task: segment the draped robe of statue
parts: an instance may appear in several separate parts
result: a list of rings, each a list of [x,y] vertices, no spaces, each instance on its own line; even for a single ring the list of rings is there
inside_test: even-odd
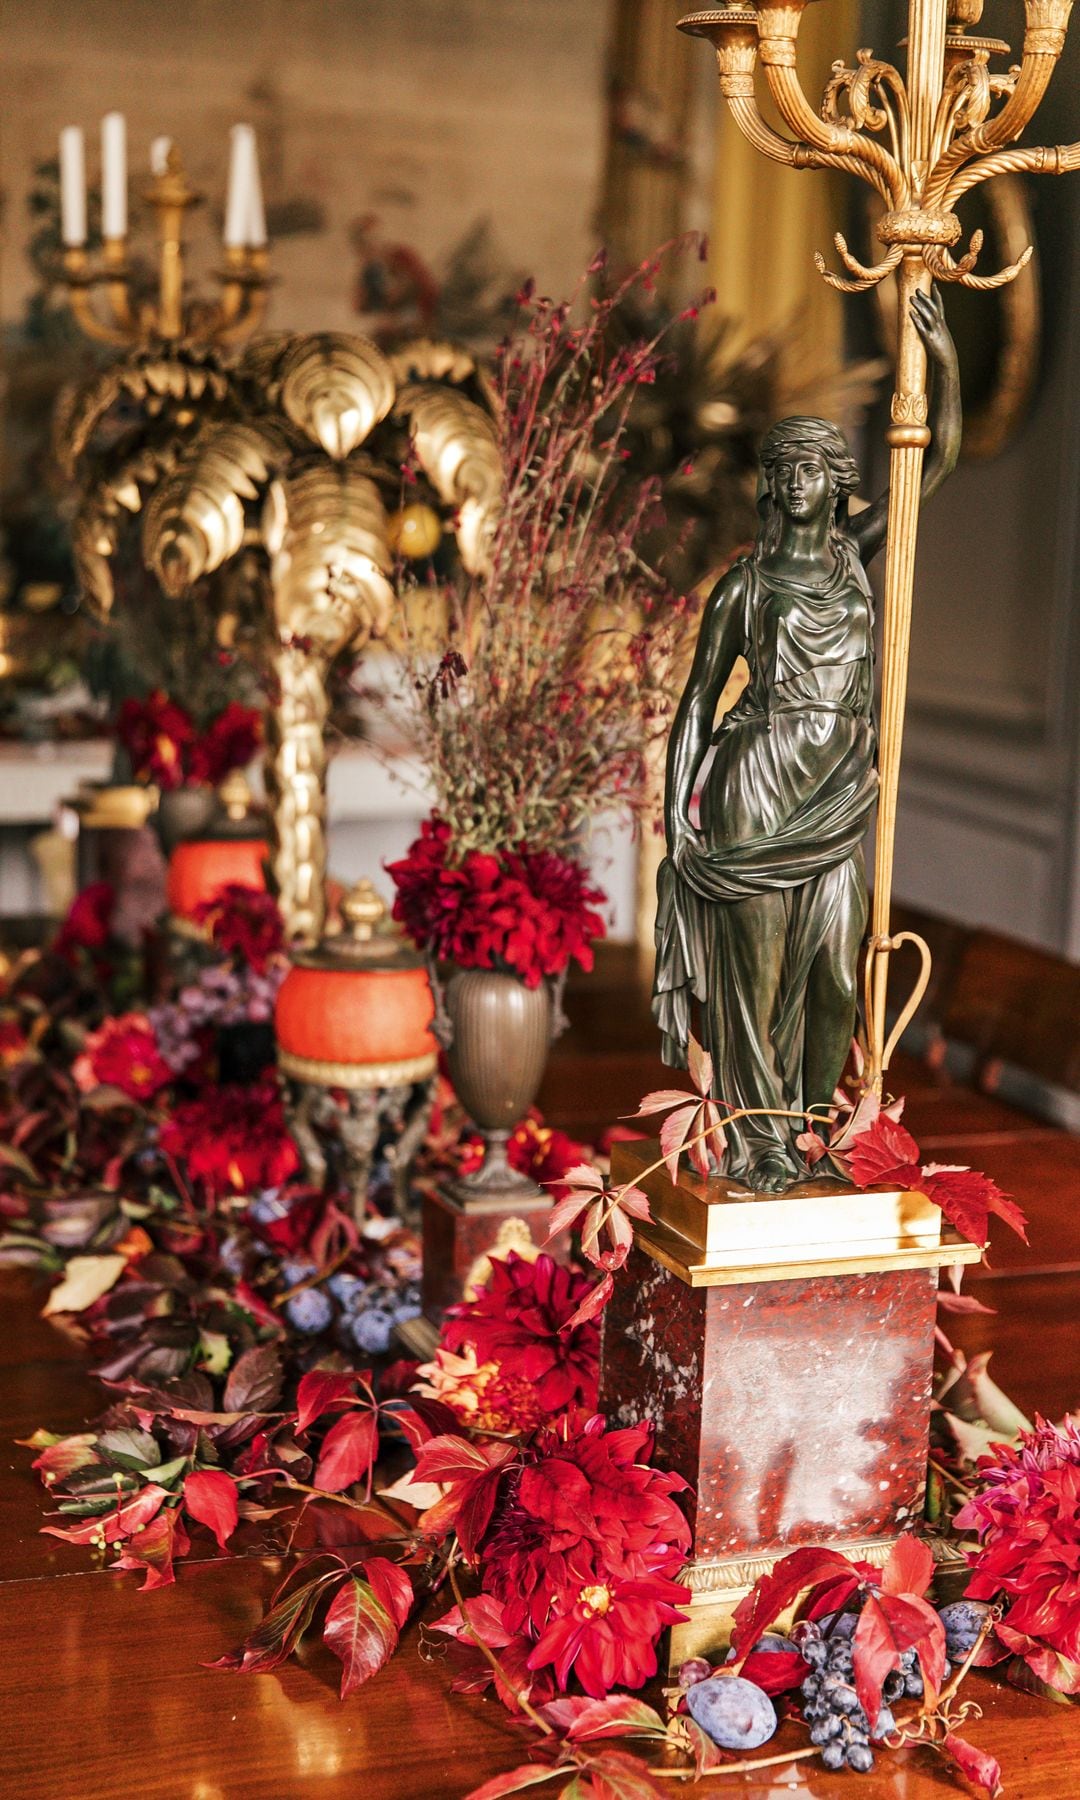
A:
[[[659,869],[654,1012],[663,1034],[665,1062],[683,1067],[691,1029],[714,1058],[713,1094],[732,1105],[799,1112],[832,1096],[805,1092],[804,1067],[808,998],[820,959],[850,971],[854,1016],[854,974],[868,909],[862,843],[877,794],[873,700],[872,599],[853,539],[838,535],[834,570],[824,582],[799,582],[766,572],[756,553],[738,561],[724,579],[725,606],[738,610],[733,642],[749,663],[750,682],[713,737],[715,755],[702,789],[698,840],[684,840]],[[737,1180],[752,1180],[755,1159],[772,1150],[784,1157],[793,1180],[806,1169],[794,1140],[807,1126],[798,1119],[755,1116],[731,1126],[724,1173]]]

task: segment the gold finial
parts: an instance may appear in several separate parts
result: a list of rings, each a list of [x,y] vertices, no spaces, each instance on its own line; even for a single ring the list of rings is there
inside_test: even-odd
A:
[[[250,787],[243,769],[235,769],[227,775],[218,787],[218,798],[225,811],[227,818],[234,823],[240,823],[246,819],[250,810],[252,798]]]
[[[353,943],[365,943],[371,941],[378,927],[387,916],[387,906],[369,879],[362,879],[350,890],[341,903],[341,910],[345,931]]]

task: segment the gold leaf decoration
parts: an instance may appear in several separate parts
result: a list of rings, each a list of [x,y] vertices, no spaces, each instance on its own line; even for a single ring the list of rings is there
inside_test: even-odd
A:
[[[244,532],[244,502],[260,499],[261,490],[288,452],[281,434],[269,426],[218,422],[203,430],[170,479],[160,485],[146,507],[142,553],[168,595],[179,598],[203,575],[212,572],[241,548]]]
[[[394,593],[383,571],[389,566],[386,513],[376,485],[361,473],[343,466],[321,464],[276,484],[275,500],[282,523],[279,548],[271,564],[279,628],[311,640],[313,650],[328,660],[356,638],[382,636],[388,626]]]
[[[486,412],[455,389],[441,385],[409,384],[399,393],[397,412],[407,415],[417,459],[444,504],[457,509],[456,532],[462,559],[471,571],[480,566],[487,530],[501,494],[502,470],[495,425]]]
[[[282,362],[280,404],[290,420],[337,462],[346,458],[390,411],[394,403],[395,385],[391,364],[375,346],[359,336],[340,333],[321,333],[299,338],[286,353]]]

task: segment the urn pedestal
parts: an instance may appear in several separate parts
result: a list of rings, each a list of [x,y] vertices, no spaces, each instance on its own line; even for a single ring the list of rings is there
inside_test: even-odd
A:
[[[690,1620],[671,1631],[670,1664],[723,1650],[737,1602],[780,1556],[803,1544],[829,1544],[865,1561],[883,1563],[896,1536],[920,1519],[926,1472],[938,1269],[946,1264],[979,1260],[982,1251],[944,1226],[939,1209],[923,1194],[885,1190],[859,1193],[839,1183],[809,1181],[783,1195],[754,1195],[720,1178],[705,1180],[685,1170],[674,1183],[665,1170],[643,1173],[660,1155],[655,1141],[616,1145],[612,1173],[617,1184],[633,1181],[648,1193],[654,1222],[642,1227],[604,1316],[600,1406],[620,1424],[649,1419],[656,1433],[656,1461],[688,1479],[692,1544]]]
[[[387,909],[370,882],[361,881],[342,902],[343,930],[310,949],[293,951],[292,966],[278,993],[275,1012],[278,1065],[284,1082],[287,1115],[308,1179],[320,1187],[327,1179],[331,1157],[350,1192],[358,1224],[366,1218],[371,1173],[378,1153],[390,1168],[395,1208],[401,1218],[407,1213],[410,1166],[427,1128],[434,1099],[437,1047],[432,1031],[434,1004],[426,969],[389,920]]]
[[[514,1251],[531,1258],[547,1238],[552,1200],[549,1193],[507,1162],[507,1144],[513,1128],[526,1113],[540,1085],[554,1029],[556,1009],[547,982],[531,988],[510,974],[488,969],[456,969],[443,990],[448,1064],[454,1089],[485,1143],[481,1168],[424,1196],[422,1316],[401,1328],[398,1335],[409,1352],[431,1359],[445,1310],[487,1280],[490,1258]]]

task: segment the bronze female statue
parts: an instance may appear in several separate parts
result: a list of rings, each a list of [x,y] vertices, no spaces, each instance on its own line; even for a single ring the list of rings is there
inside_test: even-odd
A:
[[[720,579],[705,608],[692,669],[676,715],[668,749],[665,818],[668,853],[658,877],[657,960],[653,1005],[669,1064],[684,1066],[691,1029],[713,1054],[714,1096],[733,1106],[799,1113],[829,1104],[843,1069],[855,1022],[857,961],[868,912],[862,845],[877,791],[873,714],[873,601],[864,568],[886,540],[888,494],[851,519],[847,505],[858,484],[858,471],[841,431],[821,419],[789,418],[770,429],[761,452],[760,531],[753,550]],[[931,443],[922,484],[923,500],[933,494],[957,462],[961,429],[956,353],[937,297],[915,293],[911,311],[935,372]],[[806,1126],[798,1119],[760,1114],[730,1127],[724,1174],[755,1191],[782,1191],[808,1172],[794,1140]],[[740,652],[751,676],[739,700],[713,732],[720,692]],[[700,800],[700,832],[690,821],[691,796],[711,741],[717,748]]]

